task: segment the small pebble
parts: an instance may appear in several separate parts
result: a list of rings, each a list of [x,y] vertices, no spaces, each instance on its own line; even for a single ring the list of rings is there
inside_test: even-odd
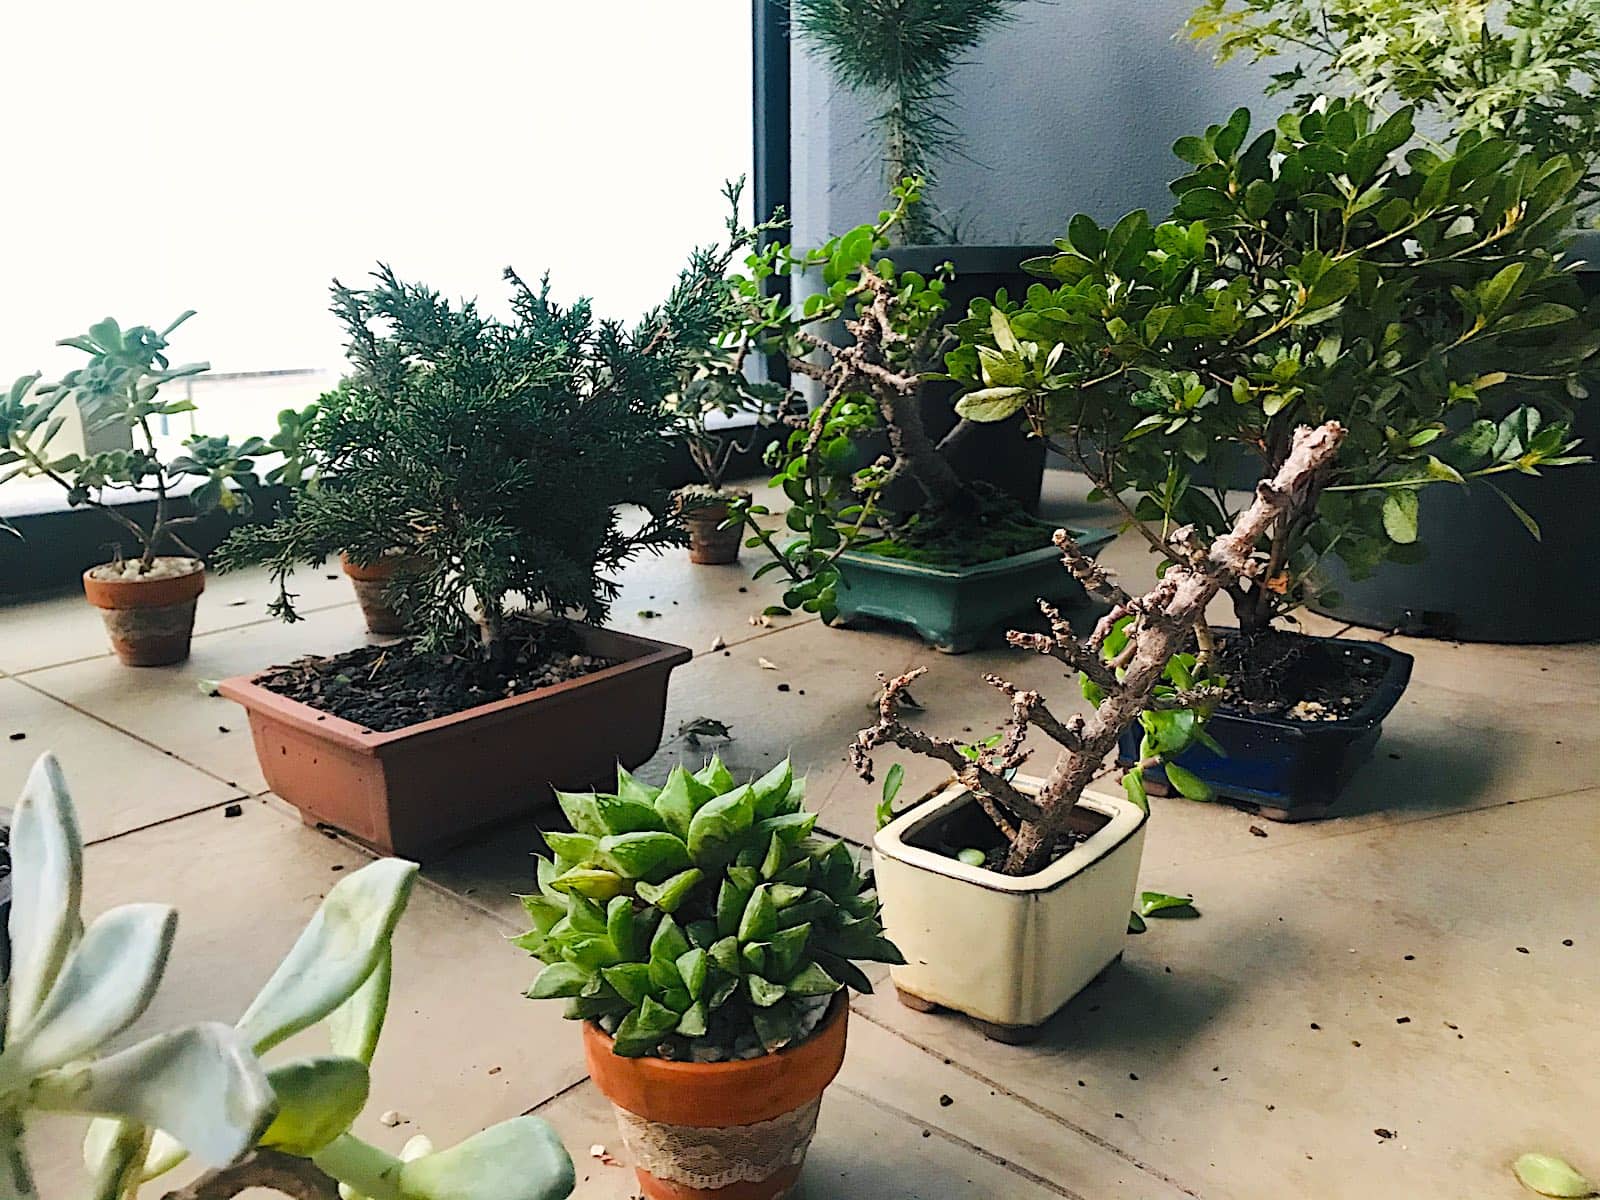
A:
[[[1140,1077],[1135,1073],[1129,1072],[1129,1079],[1133,1081],[1137,1081]]]
[[[1373,1130],[1375,1135],[1384,1140],[1393,1139],[1396,1135],[1393,1131],[1386,1128],[1378,1127]]]
[[[219,733],[230,733],[231,731],[229,727],[222,725],[217,726]]]
[[[1396,1024],[1405,1024],[1410,1023],[1411,1019],[1409,1016],[1404,1016],[1396,1018]]]
[[[1311,1030],[1320,1031],[1321,1025],[1315,1022],[1311,1022],[1309,1026]]]
[[[1516,946],[1516,952],[1526,955],[1532,953],[1526,946]]]
[[[1415,955],[1411,954],[1407,954],[1403,956],[1404,961],[1415,961]]]
[[[1248,828],[1249,833],[1253,836],[1266,839],[1269,835],[1266,830],[1257,825],[1252,824]]]
[[[776,685],[776,690],[783,693],[787,693],[791,690],[790,685],[786,683],[780,683]]]
[[[1564,939],[1561,944],[1565,947],[1572,947],[1574,944],[1574,940],[1570,938]]]
[[[330,868],[331,871],[338,872],[345,869],[343,864],[333,864]]]
[[[954,1102],[952,1097],[947,1094],[939,1096],[939,1103],[941,1107],[950,1107]]]
[[[223,814],[225,818],[234,818],[242,816],[242,806],[236,803],[227,805],[224,809]]]
[[[25,740],[26,736],[27,736],[25,732],[14,732],[9,735],[9,740],[15,742]]]
[[[378,1118],[381,1125],[391,1128],[396,1127],[405,1122],[405,1118],[397,1110],[387,1110]]]

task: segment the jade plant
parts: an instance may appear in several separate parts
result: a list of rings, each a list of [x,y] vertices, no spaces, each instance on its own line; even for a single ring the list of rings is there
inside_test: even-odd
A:
[[[1221,698],[1221,679],[1204,653],[1191,653],[1192,633],[1210,601],[1236,581],[1259,571],[1255,545],[1271,526],[1298,507],[1331,467],[1346,432],[1335,421],[1295,430],[1281,468],[1261,482],[1227,531],[1212,539],[1190,524],[1171,531],[1172,563],[1145,595],[1131,596],[1063,530],[1055,535],[1066,566],[1085,588],[1111,604],[1087,638],[1079,638],[1061,614],[1041,604],[1051,623],[1051,633],[1010,632],[1009,643],[1052,657],[1076,672],[1092,712],[1059,718],[1036,690],[1019,688],[993,674],[984,677],[1009,700],[1012,712],[997,736],[973,746],[926,733],[902,719],[907,690],[926,668],[883,680],[877,722],[859,733],[851,749],[852,762],[869,783],[873,778],[873,751],[887,744],[946,763],[977,800],[1004,841],[998,869],[1009,875],[1031,875],[1046,866],[1057,852],[1085,789],[1116,767],[1107,763],[1123,732],[1138,720],[1143,726],[1141,760],[1121,773],[1128,799],[1148,812],[1143,771],[1177,757],[1203,734],[1205,715]],[[1037,790],[1020,785],[1016,776],[1032,754],[1027,739],[1036,730],[1060,747]],[[1146,913],[1187,904],[1187,898],[1147,893],[1140,908]],[[1205,785],[1178,767],[1172,781],[1185,791]]]
[[[184,441],[185,453],[163,459],[156,435],[156,421],[194,411],[192,400],[163,398],[162,385],[209,371],[209,363],[171,364],[167,356],[170,335],[193,314],[191,309],[160,330],[141,325],[125,329],[110,317],[57,344],[87,353],[88,363],[65,374],[59,381],[43,383],[37,373],[18,378],[0,401],[0,483],[19,477],[42,477],[62,486],[71,505],[95,508],[118,526],[138,548],[137,575],[148,574],[164,545],[195,559],[202,557],[184,541],[181,531],[212,511],[246,514],[251,508],[250,490],[258,484],[254,459],[271,451],[266,441],[252,436],[239,444],[224,436],[192,436]],[[85,429],[94,432],[114,427],[129,429],[133,446],[90,453],[52,453],[50,446],[68,419],[59,407],[68,400],[75,402]],[[139,523],[118,500],[137,493],[154,496],[154,511],[147,525]],[[196,479],[202,481],[188,491],[189,512],[179,508],[180,486]]]
[[[415,880],[416,865],[396,860],[379,861],[342,879],[329,893],[296,943],[237,1023],[204,1022],[156,1035],[114,1052],[107,1046],[144,1013],[162,981],[177,924],[177,913],[159,904],[130,904],[109,910],[85,925],[81,919],[82,847],[74,808],[58,765],[49,754],[38,759],[26,783],[12,823],[11,969],[5,994],[4,1044],[0,1054],[0,1196],[26,1200],[35,1195],[22,1135],[35,1114],[64,1112],[94,1117],[84,1147],[92,1200],[132,1200],[142,1183],[166,1174],[191,1156],[208,1171],[173,1195],[182,1200],[222,1200],[259,1185],[307,1200],[332,1200],[343,1193],[378,1200],[560,1200],[573,1187],[572,1163],[543,1121],[524,1117],[490,1128],[453,1148],[401,1160],[349,1132],[368,1100],[369,1066],[383,1025],[391,978],[390,940]],[[265,1063],[261,1057],[296,1033],[323,1026],[331,1050]]]
[[[890,190],[906,177],[936,180],[938,163],[961,151],[959,133],[947,114],[952,98],[949,76],[992,30],[1012,20],[1018,0],[793,0],[790,10],[795,34],[803,47],[826,63],[838,87],[860,95],[873,107],[872,120],[879,139],[885,184]],[[949,234],[926,206],[913,212],[901,230],[910,243],[929,242]]]
[[[1413,104],[1454,134],[1473,132],[1485,138],[1504,138],[1542,154],[1565,153],[1580,167],[1586,205],[1600,197],[1600,9],[1595,0],[1512,0],[1494,5],[1483,0],[1204,0],[1187,24],[1193,38],[1216,40],[1219,61],[1246,54],[1256,61],[1287,57],[1292,64],[1272,77],[1271,93],[1328,83],[1372,104]]]
[[[595,318],[587,300],[559,307],[545,284],[534,289],[508,269],[512,317],[505,321],[380,268],[370,289],[334,286],[334,310],[346,326],[353,369],[342,386],[322,397],[308,429],[296,429],[302,458],[318,465],[318,486],[302,492],[275,522],[236,530],[217,555],[224,569],[266,563],[281,587],[273,611],[292,619],[294,602],[286,583],[294,568],[345,551],[355,562],[372,562],[391,552],[411,555],[418,567],[394,580],[388,593],[409,622],[416,647],[498,665],[508,658],[514,618],[530,611],[602,621],[619,588],[611,573],[634,555],[682,542],[662,477],[676,420],[664,403],[694,354],[724,328],[725,260],[716,248],[696,251],[666,302],[631,329]],[[625,524],[616,510],[623,505],[640,505],[647,514],[641,525]]]
[[[832,996],[846,986],[870,993],[870,981],[853,960],[901,962],[880,923],[876,898],[843,841],[813,836],[816,816],[803,810],[805,786],[786,760],[752,782],[740,785],[716,757],[698,772],[676,766],[662,787],[647,786],[620,768],[615,793],[556,793],[573,831],[544,834],[552,856],[538,859],[538,891],[521,899],[534,925],[515,942],[545,964],[527,994],[534,999],[565,998],[568,1018],[598,1021],[612,1036],[616,1054],[710,1061],[775,1052],[807,1036],[821,1020]]]
[[[773,484],[789,502],[777,534],[754,519],[773,515],[767,505],[746,505],[750,548],[763,547],[771,558],[755,574],[780,574],[784,584],[782,609],[800,608],[830,621],[837,613],[840,555],[855,549],[943,563],[970,555],[962,565],[1041,546],[1044,538],[1015,502],[993,489],[961,479],[948,456],[974,429],[964,420],[936,442],[923,423],[921,390],[924,379],[937,365],[944,340],[945,278],[899,269],[885,253],[892,230],[921,202],[921,183],[908,179],[895,188],[893,209],[810,252],[775,243],[750,256],[747,274],[738,278],[745,299],[741,319],[747,337],[787,357],[793,370],[820,383],[821,403],[769,451]],[[766,278],[816,270],[826,289],[793,306],[761,292]],[[871,435],[883,435],[889,453],[867,461],[860,446]],[[847,338],[832,341],[827,326],[841,321]]]
[[[1338,460],[1266,531],[1252,553],[1257,568],[1226,587],[1242,631],[1261,631],[1315,594],[1318,562],[1334,554],[1359,578],[1383,560],[1418,560],[1417,516],[1423,491],[1434,484],[1494,486],[1496,476],[1586,463],[1570,430],[1570,405],[1594,365],[1600,331],[1556,252],[1574,214],[1580,169],[1568,157],[1526,154],[1510,141],[1467,135],[1450,151],[1416,148],[1409,108],[1382,119],[1361,102],[1334,101],[1293,113],[1252,138],[1247,110],[1176,144],[1189,172],[1176,182],[1173,217],[1157,226],[1138,211],[1107,227],[1081,214],[1072,220],[1056,254],[1029,264],[1046,279],[1020,301],[974,302],[947,367],[968,389],[957,409],[976,422],[1024,417],[1037,433],[1079,465],[1157,552],[1173,561],[1172,530],[1191,525],[1211,539],[1233,525],[1241,503],[1231,489],[1257,473],[1270,477],[1287,461],[1296,425],[1335,419],[1347,430]],[[1531,517],[1506,497],[1514,512],[1537,533]]]

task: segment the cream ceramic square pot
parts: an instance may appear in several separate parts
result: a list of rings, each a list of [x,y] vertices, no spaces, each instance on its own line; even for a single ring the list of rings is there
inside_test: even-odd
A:
[[[876,881],[887,932],[907,961],[890,972],[896,988],[920,1000],[959,1011],[995,1026],[1030,1027],[1044,1022],[1118,957],[1123,947],[1136,888],[1148,814],[1122,796],[1091,790],[1084,793],[1079,806],[1098,827],[1073,849],[1034,875],[1015,877],[972,866],[924,847],[944,828],[977,804],[965,786],[954,783],[907,811],[875,835],[873,853]],[[1041,781],[1018,776],[1014,783],[1036,793]]]

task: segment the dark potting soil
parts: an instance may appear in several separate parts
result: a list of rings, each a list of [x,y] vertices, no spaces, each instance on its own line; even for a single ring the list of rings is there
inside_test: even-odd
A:
[[[1228,708],[1253,715],[1308,721],[1329,721],[1350,717],[1374,696],[1387,672],[1385,660],[1358,645],[1331,645],[1294,632],[1271,629],[1252,634],[1230,632],[1219,635],[1217,663],[1227,680],[1224,703]]]
[[[915,516],[889,531],[883,539],[858,546],[859,551],[887,558],[945,568],[975,566],[1050,546],[1053,530],[1032,517],[1012,497],[987,484],[971,484],[971,507],[968,511]]]
[[[932,829],[919,831],[908,839],[909,843],[951,859],[958,859],[962,850],[977,849],[984,854],[983,868],[1001,874],[1009,849],[1009,843],[978,804],[969,804]],[[1108,822],[1103,814],[1080,806],[1074,810],[1070,827],[1061,834],[1051,852],[1050,861],[1055,862],[1084,842]]]
[[[276,666],[256,677],[256,684],[372,730],[388,732],[580,677],[613,665],[613,660],[586,654],[576,632],[567,624],[526,620],[513,622],[507,629],[504,662],[495,665],[476,658],[445,654],[422,654],[403,644],[365,647],[330,657],[307,657],[285,666]]]

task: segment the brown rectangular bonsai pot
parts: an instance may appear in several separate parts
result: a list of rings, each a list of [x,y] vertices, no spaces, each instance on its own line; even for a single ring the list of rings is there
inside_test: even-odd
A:
[[[611,780],[618,762],[632,769],[651,757],[660,744],[670,672],[693,656],[689,648],[599,628],[578,626],[586,653],[621,661],[589,675],[390,732],[373,731],[260,686],[245,675],[221,681],[220,693],[246,707],[259,763],[271,791],[297,808],[308,823],[331,825],[385,853],[420,859],[439,854],[481,829],[534,810],[551,797],[553,788],[582,791]]]

